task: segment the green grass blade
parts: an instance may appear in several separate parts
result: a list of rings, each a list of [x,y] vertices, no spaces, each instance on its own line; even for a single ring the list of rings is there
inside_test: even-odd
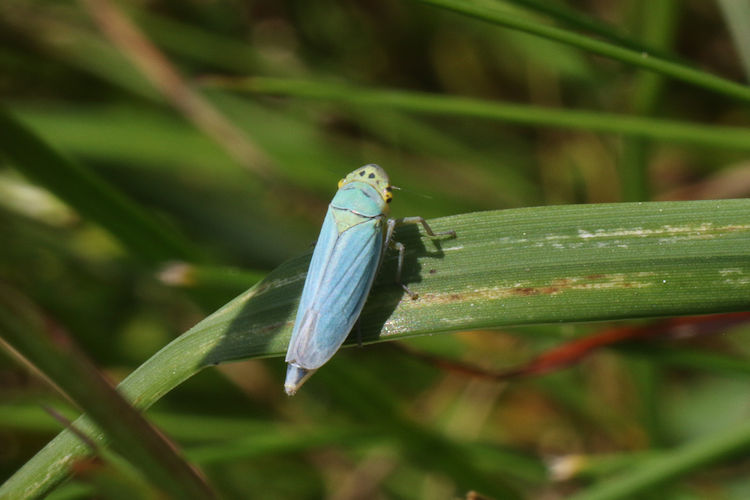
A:
[[[734,41],[734,45],[739,57],[746,76],[746,80],[750,81],[750,4],[742,0],[718,0],[718,4],[721,9]]]
[[[737,127],[720,127],[686,123],[681,121],[646,118],[620,114],[565,110],[514,104],[471,98],[449,96],[419,92],[368,89],[349,86],[309,81],[267,78],[253,78],[245,80],[216,82],[217,84],[239,90],[264,94],[282,95],[339,102],[365,107],[389,108],[425,114],[462,116],[502,121],[515,124],[587,130],[678,142],[750,151],[750,129]]]
[[[435,231],[454,229],[458,238],[434,241],[421,235],[415,226],[403,226],[396,236],[407,248],[403,281],[421,297],[410,301],[394,283],[395,256],[389,254],[360,320],[363,341],[373,342],[438,332],[538,323],[573,322],[742,311],[750,308],[750,200],[736,200],[580,205],[518,209],[466,214],[430,221]],[[233,300],[161,350],[129,376],[119,388],[139,408],[147,408],[166,393],[204,367],[232,360],[282,355],[288,341],[309,258],[309,254],[282,264],[261,282]],[[36,478],[34,494],[42,493],[64,478],[73,462],[86,451],[71,434],[61,433],[1,487],[0,494],[29,495],[25,485]],[[84,418],[77,420],[76,426],[94,434],[94,427]]]
[[[657,72],[688,83],[731,97],[745,101],[750,101],[750,87],[650,54],[618,46],[567,30],[535,22],[497,9],[457,0],[419,0],[423,3],[446,9],[490,23],[518,30],[583,49],[602,56],[641,68]]]
[[[727,429],[722,429],[712,434],[693,441],[669,452],[660,453],[640,461],[635,466],[618,476],[604,480],[572,496],[568,500],[610,500],[640,498],[649,489],[723,458],[750,449],[750,422],[746,422]]]
[[[644,138],[631,138],[624,143],[620,171],[622,186],[622,201],[643,201],[651,199],[651,189],[648,168],[648,155],[651,146]],[[660,47],[667,47],[672,44],[677,22],[678,3],[673,0],[667,0],[651,5],[645,6],[649,14],[641,21],[643,36],[650,44]],[[637,75],[633,82],[632,99],[630,108],[634,114],[645,116],[654,114],[662,95],[667,80],[661,74],[650,72],[644,72]]]
[[[507,0],[508,2],[542,14],[547,15],[551,18],[575,28],[590,32],[623,46],[634,50],[656,54],[669,59],[675,59],[674,55],[669,54],[660,47],[653,46],[648,43],[631,38],[618,30],[618,28],[562,4],[540,0]]]
[[[199,253],[190,243],[168,227],[157,221],[94,172],[59,154],[33,132],[0,107],[0,152],[5,154],[18,169],[31,180],[43,186],[79,212],[84,217],[101,225],[113,235],[137,257],[150,264],[154,264],[171,259],[200,260]]]
[[[39,309],[10,288],[0,286],[0,338],[47,376],[98,423],[116,450],[157,487],[172,498],[185,499],[198,499],[215,498],[214,494],[202,478],[178,453],[169,442],[120,396],[90,362],[75,347],[68,338],[54,331],[55,327],[49,325]]]

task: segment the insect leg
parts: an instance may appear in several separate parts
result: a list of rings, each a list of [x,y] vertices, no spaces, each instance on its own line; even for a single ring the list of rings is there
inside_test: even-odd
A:
[[[399,284],[410,297],[412,300],[416,300],[419,295],[411,291],[401,280],[401,273],[403,265],[404,255],[405,251],[405,247],[402,243],[398,242],[393,242],[392,247],[398,250],[399,254],[396,277],[396,283]]]
[[[404,290],[413,300],[418,298],[418,294],[412,292],[406,285],[401,282],[401,276],[405,251],[405,247],[402,243],[393,241],[393,233],[396,225],[398,224],[399,220],[395,219],[388,219],[385,240],[385,245],[390,248],[396,249],[399,253],[397,264],[397,270],[396,272],[395,283],[401,286]]]
[[[392,240],[394,231],[396,226],[401,224],[416,223],[421,224],[424,228],[427,234],[432,237],[447,236],[456,237],[456,232],[452,230],[443,232],[435,233],[423,217],[419,216],[415,216],[396,219],[389,219],[387,223],[386,238],[385,240],[388,247],[396,249],[399,253],[396,276],[396,283],[400,285],[413,300],[418,298],[418,294],[411,292],[407,286],[401,282],[401,275],[403,267],[405,248],[403,244]]]

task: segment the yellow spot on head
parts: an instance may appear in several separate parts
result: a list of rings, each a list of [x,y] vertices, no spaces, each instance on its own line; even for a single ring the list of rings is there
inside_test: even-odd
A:
[[[375,164],[367,164],[355,170],[339,181],[338,186],[340,188],[349,183],[354,182],[362,182],[371,185],[379,192],[386,203],[389,203],[393,197],[388,176],[384,170],[379,166]]]

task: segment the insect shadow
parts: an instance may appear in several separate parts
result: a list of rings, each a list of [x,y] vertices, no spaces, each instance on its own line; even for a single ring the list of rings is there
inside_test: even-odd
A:
[[[230,361],[285,353],[290,336],[311,255],[308,253],[283,263],[257,285],[235,299],[215,313],[216,327],[224,330],[221,339],[207,353],[202,362],[204,367]],[[396,280],[398,251],[392,248],[387,248],[377,276],[360,318],[345,341],[345,345],[373,342],[379,338],[384,325],[402,300],[412,300]],[[405,224],[397,228],[393,239],[404,244],[405,250],[401,281],[407,287],[424,280],[420,262],[421,258],[442,258],[441,242],[447,237],[422,238],[415,224]]]
[[[311,252],[283,263],[253,287],[236,298],[216,312],[214,316],[226,316],[227,320],[217,319],[216,327],[223,330],[221,338],[207,353],[202,361],[205,366],[214,365],[224,362],[257,357],[267,357],[285,351],[304,282],[304,277],[310,261]],[[203,321],[210,321],[210,317]]]
[[[403,243],[405,250],[401,278],[397,282],[398,251],[393,248],[386,248],[384,259],[359,320],[346,340],[344,345],[372,342],[380,338],[384,325],[402,300],[420,300],[418,296],[413,298],[403,289],[402,284],[411,290],[414,284],[423,281],[429,273],[423,272],[420,260],[426,257],[433,258],[443,258],[442,242],[452,237],[443,236],[432,238],[421,235],[417,224],[405,224],[397,227],[392,241]]]

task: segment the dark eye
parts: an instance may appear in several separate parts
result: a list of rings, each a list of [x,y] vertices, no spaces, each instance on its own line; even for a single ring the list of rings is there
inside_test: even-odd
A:
[[[363,170],[359,172],[360,177],[361,176],[364,176],[366,172],[367,171]]]
[[[375,178],[375,174],[374,173],[370,173],[368,177],[371,179]]]

